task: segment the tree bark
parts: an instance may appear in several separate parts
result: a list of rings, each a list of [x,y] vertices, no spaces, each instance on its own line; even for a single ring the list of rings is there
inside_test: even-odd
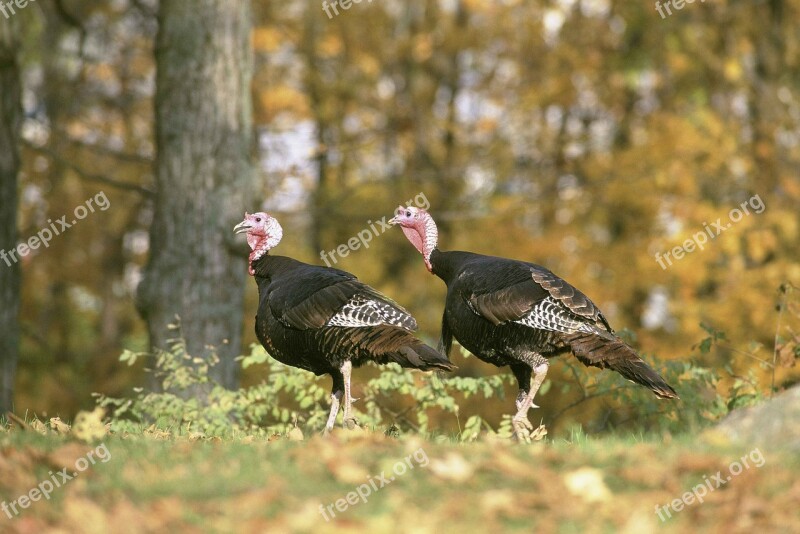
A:
[[[17,245],[17,182],[20,165],[19,141],[22,116],[20,71],[17,59],[17,48],[18,42],[12,21],[0,19],[0,251],[8,252]],[[12,410],[14,386],[19,350],[19,337],[20,277],[19,264],[5,256],[0,262],[0,414]]]
[[[252,126],[250,85],[252,76],[251,25],[250,3],[246,0],[161,0],[158,17],[159,27],[156,43],[156,68],[155,121],[157,155],[155,160],[156,192],[154,215],[150,235],[150,258],[139,294],[139,309],[148,324],[151,347],[164,349],[177,333],[166,328],[179,316],[189,352],[194,356],[206,355],[209,346],[214,346],[222,361],[211,371],[211,376],[230,389],[238,385],[238,367],[233,358],[240,354],[247,256],[232,246],[232,227],[243,218],[244,209],[253,206]]]

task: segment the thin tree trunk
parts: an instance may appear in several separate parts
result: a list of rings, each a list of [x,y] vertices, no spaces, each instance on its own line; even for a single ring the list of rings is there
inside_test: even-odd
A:
[[[330,213],[331,191],[335,189],[330,182],[330,177],[328,171],[328,134],[330,118],[323,108],[323,93],[326,89],[321,78],[321,69],[316,47],[321,34],[320,27],[320,18],[314,3],[309,3],[304,14],[304,33],[301,52],[305,63],[305,89],[310,102],[316,130],[316,145],[317,183],[312,195],[311,204],[310,246],[312,254],[316,256],[324,247],[325,242],[323,232],[328,224]]]
[[[238,369],[234,357],[240,353],[247,257],[230,247],[233,226],[242,219],[244,210],[254,204],[253,190],[251,97],[252,55],[250,40],[251,17],[249,0],[161,0],[155,57],[157,68],[155,106],[157,158],[155,163],[157,194],[151,232],[151,256],[140,291],[139,308],[148,323],[151,347],[165,349],[176,333],[166,328],[179,315],[189,352],[196,356],[205,354],[214,345],[222,361],[212,370],[212,377],[230,389],[238,385]]]
[[[19,140],[22,116],[20,71],[17,59],[18,42],[12,21],[0,19],[0,251],[8,252],[17,245],[17,180],[20,167]],[[19,352],[20,265],[7,257],[0,261],[0,415],[13,408],[14,382]]]

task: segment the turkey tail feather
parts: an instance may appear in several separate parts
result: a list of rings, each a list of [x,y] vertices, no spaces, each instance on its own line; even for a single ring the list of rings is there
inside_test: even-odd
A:
[[[424,370],[430,370],[437,369],[447,371],[451,371],[457,368],[447,358],[432,348],[420,342],[421,343],[401,347],[395,351],[387,354],[389,360],[399,364],[405,368],[412,368]]]
[[[662,377],[637,355],[635,350],[618,337],[610,340],[593,334],[575,334],[566,338],[576,357],[585,365],[614,370],[629,380],[648,388],[659,398],[680,398],[675,391]]]

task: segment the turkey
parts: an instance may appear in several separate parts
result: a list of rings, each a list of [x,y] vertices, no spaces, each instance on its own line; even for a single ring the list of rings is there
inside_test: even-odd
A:
[[[593,302],[578,290],[545,268],[532,263],[459,251],[442,252],[437,248],[438,234],[436,224],[428,212],[419,208],[399,206],[390,222],[400,226],[406,237],[422,255],[428,271],[442,279],[448,287],[443,319],[440,351],[449,356],[453,336],[463,346],[480,359],[499,367],[508,365],[519,383],[519,391],[513,423],[516,438],[526,439],[532,427],[526,414],[531,407],[537,408],[533,400],[548,371],[548,358],[571,351],[584,365],[615,370],[626,378],[651,390],[660,398],[678,398],[677,393],[622,340],[616,336],[602,313]]]
[[[287,257],[269,255],[269,251],[280,243],[283,232],[278,220],[265,213],[248,214],[234,229],[235,233],[246,233],[251,252],[249,256],[249,273],[255,277],[259,293],[259,303],[255,325],[256,336],[271,356],[282,363],[310,371],[317,375],[330,374],[333,380],[330,414],[325,427],[326,433],[332,430],[343,398],[343,427],[356,425],[349,412],[353,401],[350,392],[351,369],[370,361],[382,364],[394,362],[406,368],[452,371],[455,367],[448,359],[413,335],[417,327],[416,321],[404,308],[347,272],[331,268],[310,265]]]

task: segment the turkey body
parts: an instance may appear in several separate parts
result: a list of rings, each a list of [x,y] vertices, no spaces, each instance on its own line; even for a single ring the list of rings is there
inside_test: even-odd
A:
[[[650,388],[658,397],[677,398],[676,392],[623,341],[615,335],[599,308],[581,292],[545,268],[532,263],[459,251],[443,252],[436,249],[430,255],[432,271],[445,282],[448,288],[442,325],[442,344],[446,355],[449,351],[453,338],[482,361],[499,366],[509,366],[517,379],[521,390],[528,391],[532,369],[554,356],[571,352],[586,365],[613,369],[629,379]]]
[[[274,358],[283,363],[310,371],[318,375],[333,374],[335,381],[343,362],[350,361],[355,368],[368,361],[384,364],[394,362],[406,367],[425,370],[434,369],[450,370],[455,367],[440,354],[420,341],[412,332],[417,328],[416,321],[405,309],[348,273],[335,269],[309,265],[287,257],[266,255],[253,262],[259,294],[259,305],[256,317],[256,336]]]
[[[529,264],[505,260],[501,274],[497,272],[498,261],[503,259],[464,252],[444,252],[434,251],[431,257],[434,273],[446,283],[448,289],[443,320],[442,339],[448,351],[453,337],[463,346],[482,360],[497,366],[516,365],[524,353],[537,352],[545,356],[552,356],[569,351],[569,347],[558,332],[531,328],[522,324],[508,320],[493,321],[481,314],[475,298],[488,295],[508,287],[533,282]],[[550,295],[544,289],[532,284],[530,301],[542,300]],[[505,299],[497,304],[510,312],[515,310],[515,295],[509,294]],[[516,318],[522,317],[522,313],[517,313]]]

